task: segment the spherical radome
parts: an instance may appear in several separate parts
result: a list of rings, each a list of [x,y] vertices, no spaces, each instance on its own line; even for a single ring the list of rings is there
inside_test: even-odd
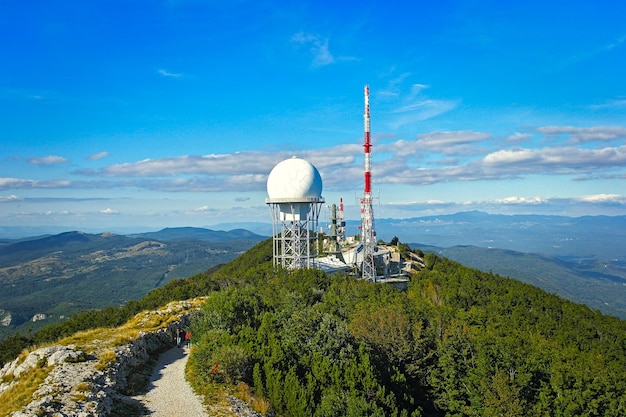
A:
[[[283,199],[296,200],[304,198],[321,198],[322,188],[322,182],[321,177],[317,169],[312,164],[305,160],[294,157],[279,163],[273,168],[268,177],[267,184],[267,191],[270,199]]]

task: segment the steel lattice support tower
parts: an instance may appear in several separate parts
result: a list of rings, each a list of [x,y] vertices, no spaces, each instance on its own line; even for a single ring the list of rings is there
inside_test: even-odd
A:
[[[362,278],[367,280],[376,281],[375,252],[376,248],[376,235],[374,227],[374,216],[372,204],[371,185],[371,154],[370,125],[369,98],[369,87],[366,85],[364,89],[364,102],[365,106],[364,119],[364,193],[360,203],[361,207],[361,242],[363,250],[363,259],[361,271]]]
[[[314,242],[316,238],[317,225],[320,211],[324,200],[319,198],[311,198],[306,201],[286,201],[268,200],[268,204],[272,215],[273,255],[274,265],[292,270],[297,269],[312,268],[314,259],[316,255]],[[303,211],[303,205],[308,208]]]

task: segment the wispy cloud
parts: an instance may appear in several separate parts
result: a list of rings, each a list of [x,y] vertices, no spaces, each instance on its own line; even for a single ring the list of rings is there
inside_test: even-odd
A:
[[[528,134],[517,132],[515,134],[507,136],[506,138],[507,142],[514,143],[521,143],[533,138],[533,134]]]
[[[622,35],[622,36],[618,38],[614,41],[607,44],[602,48],[606,51],[609,51],[620,46],[626,42],[626,35]]]
[[[626,99],[622,98],[619,98],[615,99],[607,100],[598,104],[591,105],[590,108],[594,110],[603,109],[621,109],[625,107],[626,107]]]
[[[102,152],[95,153],[93,154],[88,156],[88,159],[91,160],[99,160],[108,156],[109,156],[109,152],[104,151]]]
[[[72,183],[66,180],[38,181],[30,179],[8,178],[0,178],[0,190],[5,189],[21,189],[44,188],[50,189],[59,188],[65,188],[69,187]]]
[[[429,97],[425,92],[430,88],[429,85],[418,83],[407,84],[410,74],[408,73],[403,73],[389,80],[387,85],[378,92],[376,97],[380,99],[383,111],[389,115],[388,123],[392,129],[397,129],[418,122],[430,119],[455,109],[460,105],[461,101],[458,99],[440,99]]]
[[[439,152],[448,155],[457,155],[461,154],[468,155],[480,153],[482,149],[476,146],[477,143],[492,139],[492,135],[487,133],[468,131],[444,131],[440,132],[434,132],[418,135],[416,146],[423,149],[427,149],[431,152]]]
[[[175,73],[165,69],[161,68],[159,69],[157,69],[157,73],[165,77],[175,78],[179,78],[183,76],[183,74],[181,73]]]
[[[34,165],[57,165],[67,163],[70,161],[64,157],[51,155],[44,157],[31,158],[27,161]]]
[[[406,104],[394,110],[394,117],[390,124],[392,128],[396,129],[406,125],[430,119],[452,110],[456,108],[460,104],[460,100],[447,100],[425,99],[417,99],[410,104]]]
[[[314,67],[320,67],[335,63],[335,58],[329,49],[329,39],[321,36],[300,32],[292,36],[291,41],[297,45],[308,47],[309,52],[313,55],[312,66]]]

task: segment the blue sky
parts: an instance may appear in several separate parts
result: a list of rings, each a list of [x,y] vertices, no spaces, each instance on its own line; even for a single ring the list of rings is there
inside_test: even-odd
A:
[[[626,1],[427,1],[404,2],[128,0],[42,2],[22,0],[0,3],[0,226],[66,226],[70,229],[139,227],[208,226],[226,222],[271,221],[265,202],[267,176],[275,164],[294,155],[310,160],[321,172],[327,204],[345,200],[347,218],[358,218],[357,199],[363,192],[363,86],[371,86],[372,165],[377,217],[403,218],[475,210],[507,214],[626,215]]]

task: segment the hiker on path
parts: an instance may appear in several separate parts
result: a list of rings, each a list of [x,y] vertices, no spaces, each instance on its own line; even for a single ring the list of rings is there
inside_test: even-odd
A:
[[[182,335],[182,331],[181,329],[177,329],[176,334],[176,341],[177,347],[181,347]]]

